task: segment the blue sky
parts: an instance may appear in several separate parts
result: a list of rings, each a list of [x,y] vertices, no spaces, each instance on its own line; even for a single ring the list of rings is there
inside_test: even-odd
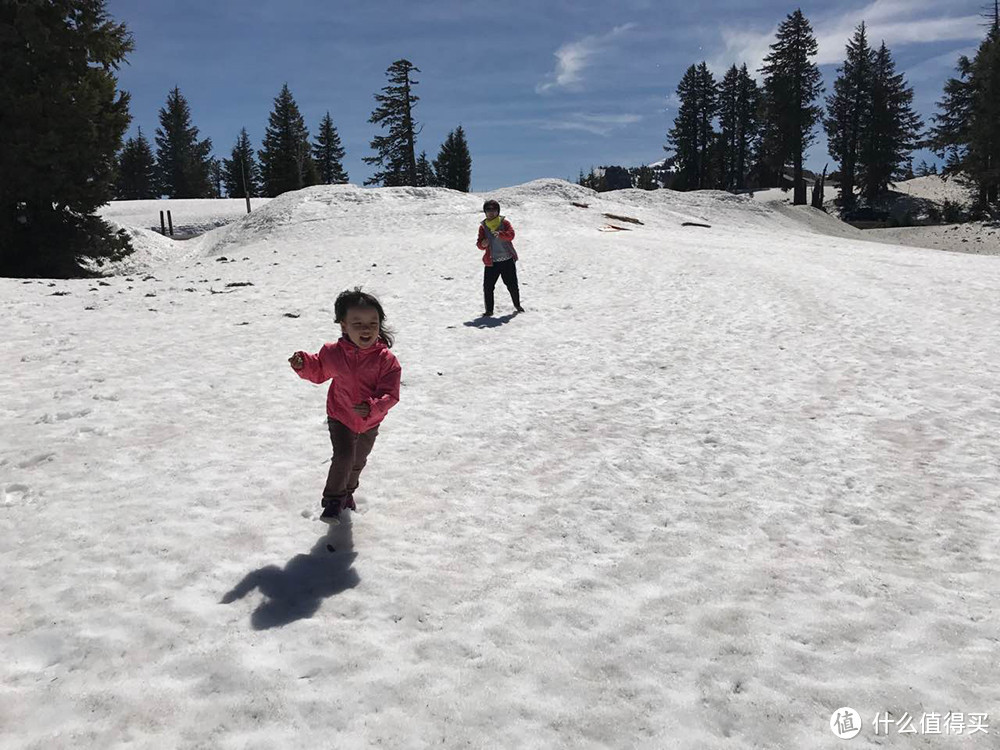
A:
[[[986,31],[982,0],[892,0],[788,3],[771,0],[704,0],[700,2],[556,0],[380,2],[376,0],[177,0],[168,3],[108,0],[108,13],[132,31],[136,48],[120,72],[120,87],[132,93],[133,135],[137,126],[152,140],[168,91],[177,84],[191,106],[193,121],[219,157],[228,157],[240,129],[245,126],[258,149],[276,96],[287,81],[312,134],[328,109],[348,151],[344,162],[352,182],[360,185],[373,171],[361,158],[371,154],[373,95],[386,85],[385,68],[404,57],[419,68],[415,117],[422,127],[417,144],[433,159],[450,129],[463,125],[473,158],[473,191],[485,191],[542,177],[576,178],[580,170],[603,164],[638,165],[663,159],[666,134],[676,114],[676,87],[687,66],[705,60],[720,79],[731,63],[757,69],[780,21],[800,6],[816,32],[823,79],[829,93],[852,30],[864,19],[873,45],[884,39],[915,92],[915,107],[927,120],[960,54],[973,54]],[[821,169],[828,160],[823,134],[806,159],[808,167]],[[920,151],[915,162],[933,156]]]

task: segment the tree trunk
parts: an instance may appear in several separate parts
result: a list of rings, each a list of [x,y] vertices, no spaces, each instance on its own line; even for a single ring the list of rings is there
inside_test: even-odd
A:
[[[807,203],[806,194],[806,187],[803,177],[803,157],[801,148],[797,148],[794,158],[794,165],[793,176],[794,192],[793,205],[804,205]]]
[[[417,184],[415,152],[415,142],[412,119],[410,99],[410,84],[407,72],[406,81],[404,85],[405,105],[405,125],[407,136],[407,165],[408,171],[407,184],[413,186]]]
[[[827,166],[824,166],[823,174],[814,185],[812,195],[812,200],[811,205],[815,208],[823,210],[824,194],[824,187],[827,170]]]

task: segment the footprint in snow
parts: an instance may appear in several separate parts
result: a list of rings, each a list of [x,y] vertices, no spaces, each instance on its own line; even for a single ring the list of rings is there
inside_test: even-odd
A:
[[[17,468],[24,469],[32,468],[42,463],[49,461],[54,458],[55,454],[50,452],[36,455],[17,464]]]
[[[35,424],[49,424],[78,418],[86,416],[90,414],[92,410],[87,408],[76,411],[59,412],[53,415],[47,413],[37,420]]]
[[[17,483],[13,483],[4,487],[2,494],[3,505],[7,506],[12,505],[18,505],[23,503],[31,496],[31,491],[28,485]]]

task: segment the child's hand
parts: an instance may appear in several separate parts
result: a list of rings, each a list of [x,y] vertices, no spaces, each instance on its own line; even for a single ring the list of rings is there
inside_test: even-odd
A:
[[[368,417],[370,413],[370,406],[368,402],[362,402],[357,404],[352,407],[353,411],[355,412],[364,418]]]
[[[288,360],[292,368],[297,371],[303,369],[304,365],[304,360],[301,352],[296,352]]]

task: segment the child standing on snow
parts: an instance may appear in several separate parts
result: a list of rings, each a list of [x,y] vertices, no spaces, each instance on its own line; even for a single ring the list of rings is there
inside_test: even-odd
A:
[[[484,316],[493,316],[494,304],[494,290],[497,279],[501,277],[510,295],[516,312],[524,312],[520,302],[516,265],[518,257],[512,243],[515,233],[509,221],[499,214],[500,210],[499,202],[493,200],[488,200],[482,205],[486,218],[479,226],[477,247],[484,251]]]
[[[321,521],[338,524],[340,511],[347,509],[356,510],[353,494],[358,487],[360,474],[377,437],[379,425],[391,407],[398,403],[401,368],[396,358],[389,350],[393,342],[392,331],[386,328],[383,308],[375,297],[357,289],[341,292],[335,303],[335,321],[341,325],[342,337],[335,343],[326,343],[316,355],[298,351],[289,358],[289,363],[301,378],[320,384],[332,378],[326,404],[333,455],[323,496]]]

